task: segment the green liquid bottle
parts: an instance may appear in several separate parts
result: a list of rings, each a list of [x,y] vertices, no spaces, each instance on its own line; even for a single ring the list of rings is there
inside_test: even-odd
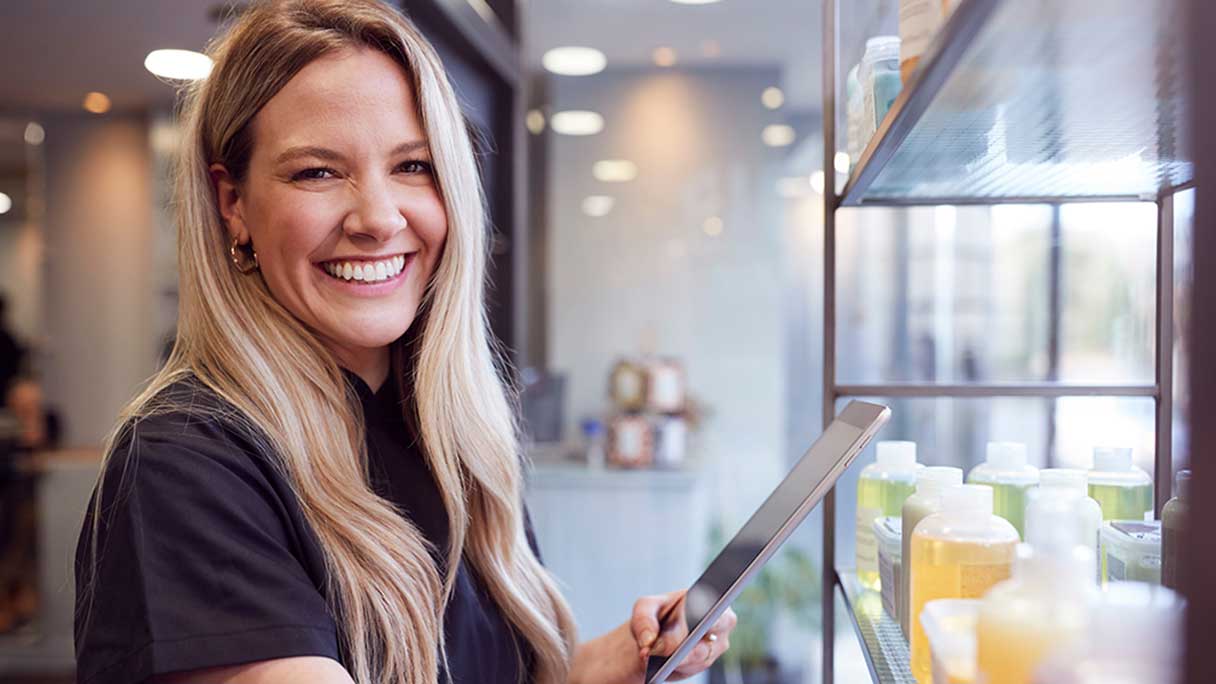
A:
[[[879,569],[877,559],[877,542],[873,532],[873,523],[876,518],[900,515],[904,501],[914,492],[917,468],[915,443],[903,441],[884,441],[876,444],[876,462],[865,467],[859,476],[856,515],[856,557],[859,582],[864,586],[875,591],[880,589]]]
[[[1029,464],[1025,444],[1013,442],[992,442],[987,445],[986,461],[972,469],[968,476],[968,483],[989,485],[993,490],[994,513],[1010,522],[1022,538],[1025,531],[1024,517],[1028,491],[1039,485],[1039,470]]]
[[[1098,502],[1102,509],[1103,520],[1144,520],[1153,513],[1153,481],[1150,475],[1132,464],[1132,449],[1100,447],[1094,449],[1094,468],[1089,471],[1089,495]]]

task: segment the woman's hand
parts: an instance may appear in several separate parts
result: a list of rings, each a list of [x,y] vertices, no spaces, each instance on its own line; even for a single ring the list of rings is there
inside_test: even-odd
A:
[[[689,633],[682,606],[676,607],[678,615],[668,620],[664,630],[660,633],[659,617],[665,615],[677,604],[682,602],[686,591],[681,590],[660,595],[642,597],[634,604],[630,626],[644,670],[648,658],[651,654],[662,655],[672,653]],[[667,679],[673,681],[684,679],[708,669],[729,647],[729,637],[737,622],[737,616],[729,607]]]

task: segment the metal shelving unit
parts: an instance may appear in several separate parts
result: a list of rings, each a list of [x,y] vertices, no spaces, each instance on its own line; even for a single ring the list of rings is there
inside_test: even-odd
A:
[[[1173,364],[1173,195],[1195,184],[1185,117],[1188,99],[1182,0],[1111,0],[1101,3],[1078,0],[961,0],[855,165],[843,191],[837,194],[835,173],[824,174],[824,425],[833,420],[837,400],[847,397],[1043,397],[1090,396],[1153,397],[1156,407],[1155,493],[1158,509],[1169,498],[1172,475]],[[1151,385],[1082,385],[1057,383],[975,384],[837,384],[836,371],[836,210],[843,207],[1027,203],[1059,204],[1080,201],[1151,201],[1157,204],[1155,379]],[[835,490],[824,499],[823,683],[834,680],[834,598],[841,592],[876,683],[914,682],[907,665],[907,645],[897,625],[884,614],[876,594],[858,586],[854,572],[835,569]],[[838,0],[823,1],[824,170],[834,169],[840,32]]]

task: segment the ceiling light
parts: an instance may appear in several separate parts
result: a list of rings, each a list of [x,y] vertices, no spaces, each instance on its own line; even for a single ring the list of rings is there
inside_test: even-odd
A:
[[[771,110],[779,109],[784,103],[784,95],[782,89],[775,87],[768,87],[762,93],[761,99],[764,106]]]
[[[599,160],[593,166],[593,174],[596,179],[602,182],[628,182],[634,180],[637,175],[637,165],[631,161],[621,159],[619,160]]]
[[[45,139],[45,130],[41,125],[35,122],[29,122],[25,128],[24,135],[24,139],[27,144],[34,145],[40,145]]]
[[[723,221],[719,216],[710,216],[703,222],[703,229],[706,235],[711,236],[717,236],[721,234],[724,226]]]
[[[825,187],[825,173],[821,170],[817,170],[810,175],[810,185],[816,194],[823,194]]]
[[[550,49],[542,56],[542,64],[546,70],[554,74],[570,76],[583,76],[602,72],[606,66],[606,57],[604,53],[596,49],[588,47],[569,46]]]
[[[211,58],[199,52],[177,49],[158,49],[149,53],[145,59],[144,66],[151,73],[162,78],[174,80],[198,80],[206,78],[210,74],[213,64]]]
[[[593,111],[575,110],[569,110],[555,113],[551,118],[550,123],[551,128],[559,134],[580,136],[597,134],[604,128],[604,120],[601,115]]]
[[[12,199],[6,194],[0,191],[0,214],[8,213],[12,207]]]
[[[585,198],[582,203],[582,212],[588,216],[595,218],[601,218],[609,214],[614,207],[615,201],[613,197],[602,195],[593,195]]]
[[[92,113],[97,114],[103,114],[110,110],[111,106],[111,100],[105,94],[98,92],[88,92],[85,97],[82,104],[83,108]]]
[[[837,172],[843,174],[847,174],[850,169],[850,158],[847,152],[837,152],[834,157],[834,167]]]
[[[546,123],[544,114],[538,109],[533,109],[527,112],[525,119],[525,124],[527,128],[532,134],[537,135],[541,134],[544,130]]]
[[[671,67],[677,62],[677,56],[675,50],[669,47],[659,47],[654,50],[653,55],[654,62],[657,66],[664,67]]]
[[[765,144],[771,147],[782,147],[787,146],[793,143],[796,137],[794,129],[788,125],[780,124],[774,124],[765,127],[762,132],[761,138]]]

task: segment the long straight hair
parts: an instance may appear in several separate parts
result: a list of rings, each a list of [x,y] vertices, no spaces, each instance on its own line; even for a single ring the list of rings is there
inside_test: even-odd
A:
[[[325,555],[329,579],[326,596],[338,625],[347,664],[356,683],[432,684],[447,654],[442,620],[462,559],[471,564],[506,618],[530,647],[534,660],[530,680],[555,684],[566,681],[576,637],[572,615],[557,586],[530,549],[524,533],[517,391],[495,368],[504,358],[489,336],[484,301],[488,244],[484,199],[470,137],[455,94],[434,49],[409,20],[376,0],[290,0],[255,3],[207,48],[215,63],[211,75],[186,89],[182,112],[184,132],[176,173],[180,310],[178,339],[165,366],[124,410],[106,443],[106,460],[126,427],[151,414],[190,407],[166,403],[163,390],[185,378],[200,383],[232,407],[235,415],[276,454]],[[408,334],[392,346],[392,371],[407,397],[402,406],[441,492],[452,532],[438,568],[427,541],[402,512],[370,489],[362,411],[332,354],[270,294],[260,274],[242,275],[233,267],[208,168],[217,161],[242,181],[253,149],[252,117],[300,70],[315,59],[347,48],[375,48],[395,60],[411,80],[449,222],[445,248]],[[94,508],[93,563],[97,563],[96,534],[102,501]]]

